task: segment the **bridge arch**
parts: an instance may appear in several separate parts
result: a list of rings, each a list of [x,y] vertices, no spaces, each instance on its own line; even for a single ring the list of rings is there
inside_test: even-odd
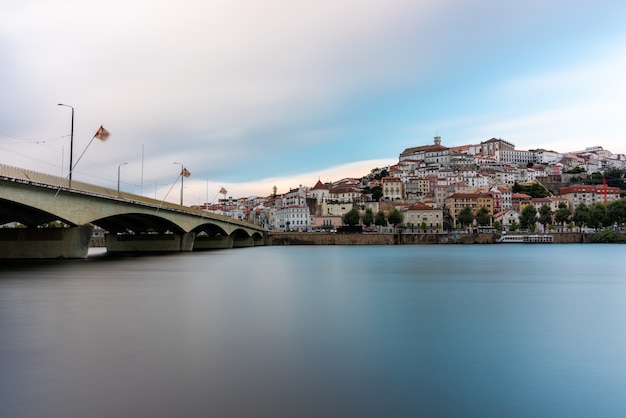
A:
[[[184,229],[171,220],[156,215],[143,213],[132,213],[127,213],[117,214],[94,220],[90,222],[111,233],[124,233],[128,232],[137,233],[172,233],[181,234],[185,233]]]
[[[35,227],[56,221],[59,221],[70,226],[78,226],[70,220],[38,208],[16,202],[9,201],[4,199],[0,199],[0,205],[3,209],[0,213],[0,226],[12,222],[17,222],[28,227]]]

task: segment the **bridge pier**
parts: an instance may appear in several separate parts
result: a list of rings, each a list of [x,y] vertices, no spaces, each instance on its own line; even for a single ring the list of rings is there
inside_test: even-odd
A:
[[[61,228],[6,228],[0,229],[0,259],[46,259],[69,258],[87,258],[88,248],[93,230],[93,225],[82,225],[73,227]]]
[[[177,234],[127,234],[119,235],[109,234],[105,235],[105,241],[108,253],[157,252],[183,252],[192,251],[194,243],[195,233],[185,233],[181,235]]]
[[[252,237],[235,237],[233,243],[233,248],[237,248],[252,247],[255,245],[254,240]]]
[[[193,249],[194,251],[199,250],[224,249],[228,249],[233,248],[234,241],[232,236],[215,236],[211,237],[207,236],[196,236],[194,242]]]

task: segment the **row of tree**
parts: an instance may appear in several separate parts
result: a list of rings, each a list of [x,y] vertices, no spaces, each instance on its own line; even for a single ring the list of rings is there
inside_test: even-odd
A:
[[[362,220],[358,208],[354,207],[344,215],[342,219],[344,224],[350,226],[358,225],[362,221],[362,225],[369,226],[373,225],[382,226],[387,226],[389,223],[395,227],[403,223],[404,218],[403,214],[396,209],[390,212],[388,216],[385,216],[384,212],[380,211],[374,214],[371,208],[366,208]]]
[[[537,224],[543,225],[545,230],[554,225],[574,227],[574,225],[580,227],[601,228],[616,225],[622,225],[626,223],[626,199],[619,199],[607,203],[597,202],[589,206],[584,203],[580,203],[573,213],[565,202],[559,203],[558,208],[553,215],[550,206],[543,204],[538,211],[533,205],[526,205],[520,213],[519,224],[513,225],[513,230],[518,228],[534,230]],[[491,224],[491,217],[487,209],[482,207],[474,214],[469,206],[459,211],[458,222],[461,226],[467,227],[475,222],[479,225],[486,226]],[[497,221],[493,226],[500,230],[501,226]]]

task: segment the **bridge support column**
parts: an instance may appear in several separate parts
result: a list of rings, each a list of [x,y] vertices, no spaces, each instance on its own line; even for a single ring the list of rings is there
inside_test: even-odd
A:
[[[234,238],[233,247],[234,248],[253,247],[254,245],[254,239],[251,237],[236,237],[238,238]]]
[[[87,258],[88,248],[93,230],[93,225],[82,225],[77,227],[59,228],[8,228],[0,229],[0,259],[46,259],[69,258]]]
[[[216,236],[212,237],[206,236],[196,236],[193,247],[194,251],[200,250],[223,249],[228,249],[233,248],[233,238],[229,236]]]
[[[156,252],[183,252],[192,251],[194,243],[195,233],[185,233],[181,235],[175,234],[147,234],[125,235],[115,235],[109,234],[105,235],[105,241],[108,253]]]

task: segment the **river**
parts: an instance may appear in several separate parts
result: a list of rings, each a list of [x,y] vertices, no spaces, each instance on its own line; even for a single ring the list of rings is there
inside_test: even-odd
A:
[[[113,257],[94,254],[85,260],[0,262],[0,416],[5,417],[584,417],[626,417],[626,246],[595,244],[504,244],[500,245],[370,246],[276,246],[166,255]]]

